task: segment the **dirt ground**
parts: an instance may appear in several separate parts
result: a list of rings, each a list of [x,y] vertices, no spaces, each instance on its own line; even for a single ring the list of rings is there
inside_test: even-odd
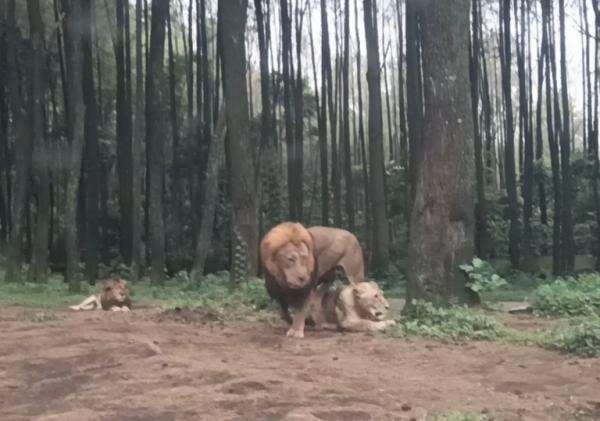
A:
[[[284,338],[284,326],[272,326],[265,322],[221,322],[187,314],[167,315],[151,309],[136,310],[131,314],[103,312],[76,313],[58,312],[47,314],[17,307],[0,310],[0,420],[196,420],[413,420],[435,419],[436,415],[456,411],[484,414],[496,420],[600,419],[600,360],[573,358],[532,347],[520,347],[491,343],[470,343],[463,345],[448,345],[422,340],[392,339],[379,334],[353,334],[307,331],[304,341]]]

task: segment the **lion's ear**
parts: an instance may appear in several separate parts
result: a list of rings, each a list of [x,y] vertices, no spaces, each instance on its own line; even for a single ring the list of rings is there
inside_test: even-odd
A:
[[[360,292],[358,288],[354,287],[352,287],[352,291],[354,296],[357,297],[360,295]]]

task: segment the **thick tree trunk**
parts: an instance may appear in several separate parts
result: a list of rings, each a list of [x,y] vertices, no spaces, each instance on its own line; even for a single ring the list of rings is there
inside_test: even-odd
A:
[[[423,35],[423,63],[425,86],[425,113],[423,142],[415,176],[415,193],[411,214],[409,240],[409,279],[408,299],[419,298],[447,302],[455,298],[467,301],[466,278],[458,266],[472,260],[474,249],[474,213],[473,131],[469,93],[468,50],[464,48],[464,43],[469,37],[469,0],[427,0],[422,3],[425,11],[421,16]]]
[[[369,158],[371,171],[370,175],[371,207],[373,218],[373,265],[376,270],[381,270],[386,268],[389,261],[389,229],[385,199],[384,178],[383,124],[382,115],[381,86],[381,70],[380,72],[377,20],[377,8],[371,0],[363,0],[367,54],[367,78],[369,94]]]
[[[253,156],[251,143],[249,136],[248,104],[245,71],[245,36],[247,13],[247,0],[219,0],[218,7],[218,14],[224,94],[231,161],[237,163],[231,167],[230,182],[230,192],[233,211],[232,220],[233,230],[242,242],[241,246],[247,253],[247,274],[254,277],[257,273],[258,261],[258,227],[254,162],[248,158]]]

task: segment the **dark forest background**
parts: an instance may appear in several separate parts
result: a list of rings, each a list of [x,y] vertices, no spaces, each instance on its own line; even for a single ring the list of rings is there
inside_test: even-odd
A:
[[[457,267],[474,258],[509,260],[513,269],[573,273],[582,259],[600,264],[600,215],[598,143],[599,9],[598,0],[250,0],[0,0],[0,248],[7,281],[45,282],[51,270],[63,272],[72,290],[117,270],[132,279],[148,277],[158,284],[184,270],[199,282],[205,273],[228,270],[235,281],[258,273],[258,242],[267,229],[284,220],[341,227],[358,234],[372,275],[384,279],[408,278],[408,296],[464,295],[465,275]]]

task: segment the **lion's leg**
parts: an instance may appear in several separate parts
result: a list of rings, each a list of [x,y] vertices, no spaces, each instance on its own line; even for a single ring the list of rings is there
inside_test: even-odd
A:
[[[300,338],[304,338],[304,331],[306,320],[306,316],[308,311],[310,307],[310,303],[314,296],[314,292],[312,290],[310,294],[304,301],[299,308],[296,308],[293,316],[293,320],[292,325],[288,331],[286,335],[289,337]]]
[[[70,310],[71,309],[75,311],[84,310],[94,310],[92,309],[97,308],[100,306],[99,299],[96,295],[91,295],[79,304],[78,305],[70,306]]]
[[[339,260],[338,266],[344,270],[345,274],[348,279],[350,285],[355,285],[361,282],[365,282],[365,269],[363,256],[360,248],[356,248],[353,252],[345,255]]]
[[[343,320],[340,324],[343,329],[350,331],[381,331],[390,326],[395,324],[394,320],[377,321],[373,321],[364,319],[354,318],[348,318],[350,319]]]

